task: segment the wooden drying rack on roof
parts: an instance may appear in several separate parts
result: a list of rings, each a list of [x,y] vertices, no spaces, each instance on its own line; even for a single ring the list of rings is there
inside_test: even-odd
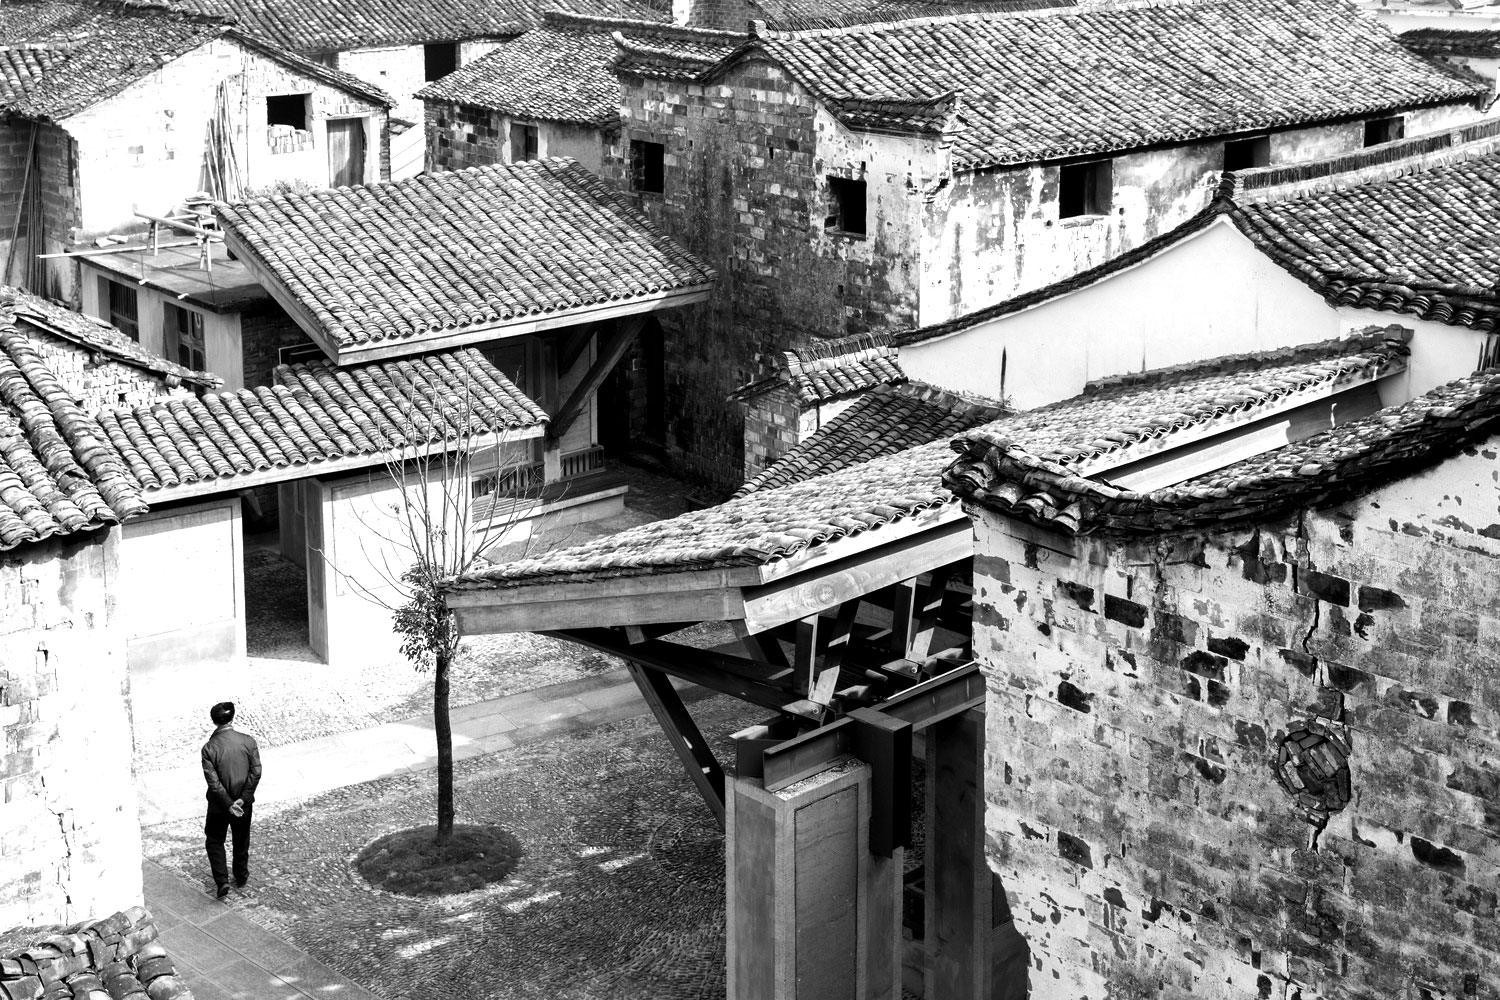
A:
[[[150,250],[153,257],[162,249],[197,246],[199,250],[199,269],[212,273],[211,243],[225,241],[222,232],[204,228],[188,220],[204,218],[199,215],[161,217],[135,211],[135,216],[148,222],[148,243],[143,246],[115,245],[80,251],[68,251],[36,255],[41,259],[48,259],[101,256],[137,250]],[[195,239],[168,243],[160,243],[160,231],[163,226],[195,235]]]

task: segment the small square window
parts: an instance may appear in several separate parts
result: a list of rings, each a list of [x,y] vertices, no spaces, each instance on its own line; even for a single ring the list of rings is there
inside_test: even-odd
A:
[[[518,123],[513,122],[510,127],[510,163],[516,163],[538,159],[538,126],[530,124]]]
[[[133,340],[139,343],[138,297],[137,290],[123,284],[101,277],[101,295],[108,322]]]
[[[426,44],[423,46],[424,66],[424,80],[430,83],[457,70],[460,64],[460,45],[455,42]]]
[[[309,131],[308,110],[311,94],[271,96],[266,97],[267,126],[283,125],[304,131]]]
[[[1112,199],[1112,161],[1099,161],[1091,163],[1067,165],[1060,168],[1059,187],[1059,216],[1063,219],[1087,216],[1102,216],[1110,211]]]
[[[1405,137],[1404,116],[1393,116],[1384,118],[1368,120],[1364,124],[1364,146],[1368,147],[1401,139]]]
[[[1226,142],[1224,148],[1224,163],[1223,170],[1228,172],[1265,166],[1270,163],[1270,140],[1268,135],[1252,138]]]
[[[828,177],[831,213],[825,218],[825,231],[865,236],[867,212],[866,208],[867,186],[866,181],[832,177]]]
[[[664,144],[643,140],[630,140],[631,187],[633,191],[652,193],[664,193]]]

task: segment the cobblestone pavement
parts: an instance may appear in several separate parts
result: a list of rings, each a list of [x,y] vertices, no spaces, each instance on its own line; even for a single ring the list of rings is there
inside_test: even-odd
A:
[[[527,852],[510,878],[494,887],[435,900],[412,899],[376,890],[354,873],[350,860],[372,838],[428,819],[432,806],[431,775],[397,777],[342,789],[298,803],[257,809],[250,886],[230,896],[229,905],[370,990],[392,1000],[716,1000],[724,996],[723,839],[655,723],[649,716],[460,763],[456,769],[459,822],[500,824],[518,837]],[[145,833],[146,856],[210,888],[198,820],[152,826]],[[764,710],[720,696],[694,704],[692,711],[722,759],[733,759],[727,734],[761,719]]]
[[[430,674],[418,672],[393,649],[388,660],[335,669],[319,661],[308,646],[304,570],[263,546],[248,545],[246,550],[247,644],[249,655],[243,668],[185,677],[182,671],[131,676],[136,767],[149,771],[172,767],[195,757],[210,728],[206,708],[221,700],[236,701],[239,726],[270,747],[363,728],[432,712]],[[617,659],[576,646],[528,633],[479,637],[468,641],[450,671],[452,708],[609,671],[622,665]],[[682,512],[686,488],[678,481],[630,465],[624,468],[630,487],[626,514],[570,530],[555,541],[569,544]]]

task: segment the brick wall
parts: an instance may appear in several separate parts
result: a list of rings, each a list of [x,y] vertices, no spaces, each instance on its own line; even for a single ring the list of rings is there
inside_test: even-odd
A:
[[[310,343],[311,339],[278,304],[267,300],[240,315],[241,346],[243,357],[243,384],[247,387],[273,385],[272,373],[279,361],[280,349]]]
[[[1230,532],[1123,543],[1038,532],[986,511],[976,513],[976,649],[988,678],[987,846],[1033,954],[1032,996],[1038,1000],[1085,997],[1395,1000],[1500,996],[1500,927],[1495,914],[1500,857],[1500,507],[1500,464],[1494,439],[1486,446],[1342,507]],[[1271,769],[1282,740],[1311,720],[1347,740],[1351,801],[1318,828],[1303,817]]]
[[[504,138],[501,116],[496,112],[460,105],[428,101],[425,104],[426,152],[427,169],[432,172],[491,165],[506,161],[501,149]]]
[[[762,357],[813,339],[910,325],[916,316],[915,285],[910,276],[909,225],[886,224],[885,218],[913,210],[909,204],[880,202],[870,217],[868,240],[827,235],[823,226],[830,209],[826,165],[816,156],[819,140],[816,102],[772,64],[749,61],[712,86],[625,76],[623,82],[622,133],[604,157],[603,174],[629,189],[629,142],[634,139],[665,143],[664,194],[636,194],[638,205],[665,231],[719,272],[713,300],[664,314],[668,448],[681,467],[724,485],[737,485],[744,466],[742,408],[724,397],[763,368]]]
[[[0,810],[0,928],[65,923],[141,902],[140,836],[131,766],[132,752],[124,630],[115,624],[112,588],[118,586],[119,529],[51,540],[0,553],[0,778],[4,806]]]
[[[56,298],[69,299],[75,294],[74,270],[67,261],[36,261],[35,254],[63,250],[80,220],[76,188],[76,149],[69,134],[52,124],[36,125],[33,144],[33,122],[11,117],[0,122],[0,261],[11,255],[10,269],[0,281]],[[17,233],[15,250],[11,253],[11,233]],[[27,171],[28,154],[32,157],[30,176]],[[41,224],[33,228],[33,215]]]

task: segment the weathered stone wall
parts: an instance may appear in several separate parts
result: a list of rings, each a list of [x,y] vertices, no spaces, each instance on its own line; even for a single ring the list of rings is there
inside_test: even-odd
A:
[[[1495,917],[1500,841],[1500,442],[1493,441],[1340,508],[1229,532],[1122,544],[1043,533],[987,512],[976,513],[976,648],[988,678],[987,830],[990,862],[1011,890],[1013,910],[1033,952],[1033,998],[1324,998],[1375,1000],[1500,996],[1500,932]],[[1271,769],[1284,736],[1316,718],[1347,734],[1352,801],[1319,832],[1299,815]]]
[[[140,834],[131,765],[131,737],[124,632],[115,622],[113,588],[118,586],[119,529],[68,536],[0,553],[0,790],[0,929],[63,923],[141,903]]]
[[[744,468],[742,413],[725,396],[762,370],[762,357],[812,339],[910,325],[916,318],[916,280],[910,244],[917,216],[912,173],[922,163],[915,140],[855,136],[845,130],[837,142],[891,150],[878,161],[870,152],[834,165],[820,153],[821,134],[839,129],[805,92],[772,63],[751,60],[711,86],[623,77],[622,133],[602,169],[628,191],[630,140],[664,143],[664,193],[637,193],[638,205],[671,236],[718,271],[718,283],[711,301],[664,314],[668,450],[684,469],[723,485],[736,485]],[[863,239],[825,232],[825,220],[831,212],[828,174],[864,180],[870,185],[868,235]]]

